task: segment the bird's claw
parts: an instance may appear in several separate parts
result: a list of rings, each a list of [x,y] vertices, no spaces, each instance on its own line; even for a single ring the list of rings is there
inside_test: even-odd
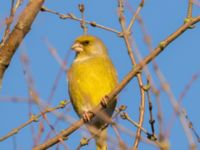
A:
[[[82,116],[84,122],[86,123],[91,121],[89,113],[91,113],[89,111],[85,111]]]
[[[103,97],[100,103],[102,104],[100,105],[104,108],[106,108],[108,104],[107,102],[109,98],[107,95]]]

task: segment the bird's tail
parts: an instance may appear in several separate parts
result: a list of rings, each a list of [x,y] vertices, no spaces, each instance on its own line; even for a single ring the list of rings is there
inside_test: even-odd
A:
[[[97,150],[107,150],[107,141],[106,143],[107,137],[107,129],[102,130],[98,135],[95,135],[96,149]]]

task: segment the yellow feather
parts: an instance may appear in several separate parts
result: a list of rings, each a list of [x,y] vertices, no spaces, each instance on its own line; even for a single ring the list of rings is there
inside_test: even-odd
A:
[[[81,47],[77,48],[79,50],[83,49],[83,51],[78,51],[74,61],[68,71],[68,81],[69,93],[72,104],[77,114],[81,117],[83,113],[90,110],[99,104],[102,98],[106,95],[113,90],[117,83],[117,74],[115,68],[112,63],[107,53],[106,48],[101,40],[93,36],[85,35],[78,38],[75,42],[76,43],[82,44]],[[106,137],[106,129],[102,133],[96,136],[96,142],[98,150],[103,150],[107,149],[106,142],[105,143]],[[106,123],[103,120],[96,117],[94,121],[89,124],[98,129]],[[109,116],[111,116],[116,106],[116,102],[109,105],[106,109],[105,113]],[[105,138],[100,138],[103,136]]]

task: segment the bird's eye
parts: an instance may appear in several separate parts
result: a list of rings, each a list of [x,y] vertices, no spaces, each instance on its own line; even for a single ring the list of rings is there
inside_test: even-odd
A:
[[[84,41],[81,43],[85,46],[89,44],[90,43],[87,39],[86,41]]]

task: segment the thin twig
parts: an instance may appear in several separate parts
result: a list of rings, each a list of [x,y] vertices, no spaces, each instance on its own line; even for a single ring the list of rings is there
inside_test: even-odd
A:
[[[130,32],[133,25],[140,12],[144,5],[144,0],[141,0],[141,1],[135,13],[134,13],[129,25],[127,29],[129,32]]]
[[[168,84],[165,82],[166,83],[161,83],[163,89],[166,93],[168,95],[169,99],[174,111],[177,115],[178,116],[182,126],[183,126],[184,132],[187,138],[191,149],[194,149],[195,146],[196,148],[195,143],[193,137],[189,129],[185,119],[183,115],[179,110],[180,105],[179,107],[178,104],[178,103],[169,85],[170,84]],[[166,81],[163,78],[162,80],[159,81]]]
[[[30,99],[26,97],[0,97],[0,102],[9,102],[20,103],[18,102],[23,103],[21,102],[25,103],[24,102],[26,103],[29,102],[33,102],[28,100]]]
[[[46,44],[47,44],[48,48],[49,51],[58,63],[61,67],[64,72],[67,72],[66,63],[67,62],[64,62],[57,52],[57,49],[52,46],[47,40],[45,40]]]
[[[192,18],[192,12],[193,4],[193,0],[188,0],[188,4],[187,17],[188,19]]]
[[[58,84],[61,78],[61,76],[63,73],[63,67],[61,66],[65,65],[63,66],[67,66],[67,61],[70,55],[70,51],[67,51],[67,52],[61,64],[62,64],[60,67],[55,79],[51,89],[50,92],[50,93],[47,99],[47,103],[51,103],[52,100],[54,95],[55,95],[55,92]],[[53,56],[56,60],[56,56],[53,55]]]
[[[84,16],[85,7],[84,4],[79,4],[78,6],[79,8],[80,13],[81,12],[82,21],[81,22],[81,27],[83,30],[85,35],[86,33],[87,35],[87,28]]]
[[[183,109],[182,112],[184,115],[188,123],[189,128],[191,129],[196,137],[198,142],[200,142],[200,137],[196,130],[195,129],[192,122],[190,120],[185,109]]]
[[[147,81],[147,85],[145,86],[144,87],[145,92],[146,90],[147,96],[149,107],[149,113],[150,117],[149,122],[151,126],[152,134],[154,137],[155,131],[155,127],[154,126],[155,120],[153,119],[153,115],[152,111],[153,107],[150,95],[149,91],[151,87],[150,84],[150,76],[148,76]]]
[[[124,2],[123,0],[119,0],[118,3],[119,17],[119,21],[121,25],[122,30],[123,38],[125,42],[128,52],[129,55],[133,66],[137,65],[136,64],[136,63],[133,52],[132,51],[130,40],[130,29],[128,28],[126,28],[124,12]],[[143,85],[141,74],[142,73],[138,73],[137,76],[138,83],[140,88],[141,100],[140,107],[139,124],[141,126],[142,126],[144,118],[145,106],[145,92],[143,88],[142,89]],[[139,142],[141,131],[140,127],[139,129],[138,127],[135,140],[134,144],[133,149],[137,149]],[[129,26],[131,28],[134,22],[134,16]],[[143,0],[141,3],[141,6],[143,6],[144,2]],[[140,12],[140,8],[139,11],[136,13],[139,13]],[[139,14],[135,15],[137,16]]]
[[[128,149],[127,146],[124,142],[120,136],[120,134],[116,125],[117,124],[113,124],[112,127],[117,137],[119,145],[119,149],[122,150],[127,150]]]
[[[41,11],[45,11],[55,15],[59,16],[59,18],[64,19],[71,19],[77,21],[81,23],[83,20],[77,17],[73,14],[71,13],[67,14],[67,15],[56,12],[49,9],[43,6],[41,10]],[[86,21],[85,19],[85,24],[88,24],[92,26],[93,27],[95,27],[103,29],[117,34],[120,35],[120,32],[115,29],[111,28],[98,24],[94,21]]]
[[[40,112],[40,113],[36,115],[33,115],[29,118],[30,119],[18,127],[16,128],[15,128],[6,135],[0,138],[0,142],[5,140],[11,136],[18,133],[19,131],[25,127],[33,122],[37,122],[42,115],[43,117],[43,115],[51,112],[65,107],[69,102],[67,101],[61,101],[61,102],[58,106],[51,108],[47,108],[42,112]]]
[[[180,104],[183,100],[184,96],[187,94],[191,87],[192,87],[193,83],[195,83],[195,82],[200,76],[200,71],[199,71],[193,75],[192,76],[192,77],[189,81],[185,86],[178,99],[178,103]]]
[[[178,99],[178,108],[177,108],[180,113],[182,108],[181,105],[182,102],[184,97],[187,93],[193,84],[198,78],[200,76],[200,72],[196,72],[198,73],[194,74],[187,84],[185,86]],[[174,111],[170,118],[171,118],[171,119],[168,124],[169,124],[167,128],[168,130],[165,132],[168,133],[167,137],[169,134],[169,132],[171,129],[174,123],[176,118],[175,118],[177,114],[175,111]]]
[[[129,117],[127,113],[123,112],[124,113],[120,113],[122,114],[120,115],[122,119],[127,120],[136,127],[141,129],[141,131],[147,135],[150,135],[150,133],[145,129],[138,124],[138,123],[134,121]]]

